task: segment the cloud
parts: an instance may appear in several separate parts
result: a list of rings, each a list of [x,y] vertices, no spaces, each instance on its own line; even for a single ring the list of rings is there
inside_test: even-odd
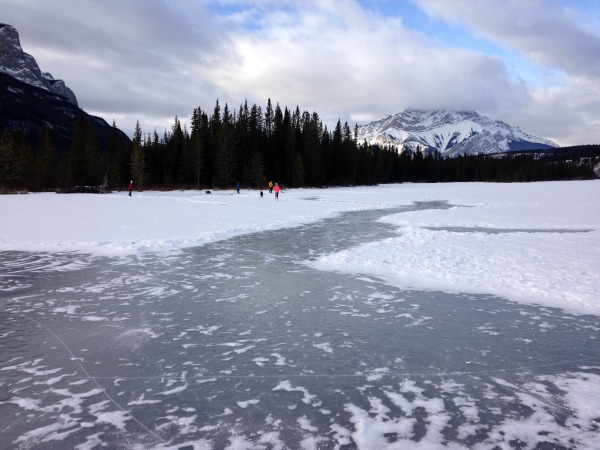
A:
[[[494,112],[510,123],[518,123],[522,128],[553,139],[563,145],[591,143],[598,143],[597,131],[600,125],[600,38],[597,19],[600,15],[600,10],[596,11],[596,23],[594,27],[582,10],[575,11],[559,4],[540,0],[511,0],[485,3],[485,8],[474,7],[473,2],[462,0],[445,1],[441,0],[415,0],[422,9],[433,18],[467,27],[474,35],[489,39],[508,49],[516,51],[533,64],[538,66],[542,79],[527,86],[529,93],[526,99],[516,108],[501,108]]]
[[[190,114],[195,105],[192,100],[211,89],[201,77],[197,77],[197,68],[221,64],[220,60],[227,57],[227,36],[219,30],[213,15],[202,8],[201,4],[190,0],[174,2],[154,0],[106,0],[100,1],[62,0],[51,5],[43,0],[33,0],[29,2],[15,2],[13,7],[8,9],[16,13],[12,24],[18,29],[24,50],[34,56],[43,70],[52,72],[55,77],[63,79],[75,92],[82,108],[98,113],[109,121],[118,115],[130,123],[117,125],[130,130],[135,124],[135,116],[163,118],[168,115],[172,120],[177,114]],[[37,22],[41,26],[32,28],[28,23]]]
[[[233,110],[246,100],[264,107],[268,98],[282,106],[317,112],[330,129],[339,120],[362,124],[410,107],[425,108],[473,109],[562,143],[587,143],[599,111],[598,76],[598,37],[591,28],[579,24],[571,13],[537,0],[486,2],[485,10],[463,0],[413,0],[432,20],[467,30],[467,34],[496,42],[527,59],[542,76],[536,83],[522,76],[503,56],[467,48],[415,28],[390,5],[384,11],[369,7],[374,0],[253,0],[181,0],[176,2],[163,0],[57,0],[51,3],[44,0],[4,0],[3,20],[18,28],[24,50],[34,56],[43,70],[51,72],[74,90],[82,107],[131,133],[138,119],[144,132],[169,130],[176,114],[184,123],[197,106],[211,113],[217,98]]]
[[[562,145],[589,144],[600,144],[600,140],[598,132],[600,128],[600,84],[584,78],[573,78],[566,84],[561,86],[542,88],[537,88],[533,94],[532,100],[527,104],[526,108],[507,110],[503,114],[507,122],[519,124],[522,129],[528,132],[534,130],[538,135],[547,137]]]
[[[215,75],[213,81],[225,91],[246,97],[250,93],[266,98],[276,96],[283,104],[317,107],[317,112],[332,115],[347,111],[349,118],[359,117],[363,120],[373,120],[408,107],[474,109],[489,108],[510,98],[516,103],[526,95],[522,85],[511,80],[502,62],[496,58],[467,50],[447,47],[417,31],[406,28],[401,19],[381,16],[361,8],[358,3],[344,2],[341,10],[339,2],[302,2],[293,11],[277,11],[262,17],[259,28],[231,37],[238,59]],[[505,96],[495,95],[500,89]]]
[[[570,76],[579,76],[600,79],[600,34],[595,30],[584,27],[579,17],[565,6],[541,0],[509,0],[476,5],[470,0],[454,0],[450,2],[442,0],[415,0],[423,10],[433,17],[466,26],[476,35],[495,41],[507,47],[521,52],[531,61],[540,65],[563,70]]]

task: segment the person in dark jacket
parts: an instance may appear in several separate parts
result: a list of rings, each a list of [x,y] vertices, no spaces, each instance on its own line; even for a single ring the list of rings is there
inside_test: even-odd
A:
[[[131,180],[128,186],[129,197],[130,196],[132,195],[133,185],[133,181]]]

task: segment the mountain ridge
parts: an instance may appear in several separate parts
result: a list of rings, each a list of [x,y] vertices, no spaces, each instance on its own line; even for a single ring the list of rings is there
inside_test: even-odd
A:
[[[416,151],[418,147],[426,153],[436,152],[444,156],[502,153],[509,151],[555,148],[559,146],[551,140],[529,134],[500,120],[493,120],[474,111],[428,110],[408,109],[402,112],[388,115],[381,119],[358,127],[357,141],[370,144],[391,145],[401,151],[405,150]]]
[[[36,87],[41,88],[62,96],[78,107],[78,103],[74,93],[71,89],[67,87],[63,80],[55,79],[49,72],[42,72],[34,57],[24,52],[21,46],[18,31],[11,25],[0,23],[0,71],[19,80]]]
[[[104,119],[89,114],[79,107],[75,94],[62,80],[54,78],[50,73],[41,71],[35,58],[22,50],[17,30],[10,25],[0,23],[0,133],[4,130],[22,132],[32,143],[45,128],[49,129],[57,149],[64,150],[69,148],[73,139],[76,122],[82,115],[92,126],[101,149],[107,145],[113,128]],[[129,138],[122,131],[118,130],[119,139],[130,142]]]

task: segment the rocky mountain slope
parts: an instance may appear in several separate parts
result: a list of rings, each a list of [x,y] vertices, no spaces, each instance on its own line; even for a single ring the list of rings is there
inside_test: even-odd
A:
[[[358,128],[358,142],[394,146],[401,150],[415,150],[419,148],[427,153],[436,151],[445,156],[500,153],[504,152],[554,148],[559,146],[550,140],[526,133],[501,121],[490,119],[473,111],[449,111],[443,110],[425,111],[409,109],[403,112],[389,116]]]
[[[60,80],[56,80],[48,73],[42,73],[34,57],[22,51],[17,30],[10,25],[0,24],[0,133],[4,130],[19,131],[34,141],[45,128],[50,129],[55,147],[59,150],[68,150],[73,137],[76,121],[83,115],[93,127],[100,149],[104,147],[108,141],[112,128],[104,119],[89,115],[79,107],[74,93]],[[121,139],[130,141],[125,134],[118,130]]]
[[[0,71],[10,76],[33,86],[48,90],[49,92],[61,95],[77,106],[77,100],[75,95],[71,89],[67,87],[62,80],[57,80],[49,73],[43,73],[40,69],[36,61],[33,57],[22,50],[18,33],[14,27],[6,24],[0,24]]]

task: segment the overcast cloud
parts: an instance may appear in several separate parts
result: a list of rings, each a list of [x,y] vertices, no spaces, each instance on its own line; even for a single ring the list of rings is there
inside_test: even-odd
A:
[[[138,119],[144,132],[170,130],[176,115],[185,122],[197,106],[210,113],[217,99],[234,110],[246,100],[264,108],[268,98],[282,106],[317,112],[330,129],[340,119],[353,126],[410,108],[470,109],[517,126],[527,132],[552,139],[562,145],[600,143],[600,7],[595,0],[493,0],[477,2],[466,0],[361,0],[263,0],[179,1],[155,0],[0,0],[1,21],[17,28],[24,51],[35,57],[41,69],[66,82],[74,91],[82,108],[118,126],[130,135]]]

